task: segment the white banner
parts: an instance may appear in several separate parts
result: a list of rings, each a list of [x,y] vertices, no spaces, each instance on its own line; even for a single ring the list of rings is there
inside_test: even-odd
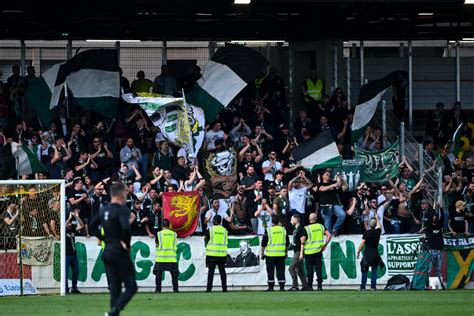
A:
[[[230,237],[228,264],[228,285],[238,287],[267,286],[267,274],[264,260],[259,260],[259,247],[255,244],[260,241],[260,237],[250,236],[237,237]],[[323,276],[325,285],[336,285],[340,286],[357,285],[361,282],[360,259],[356,259],[356,252],[361,240],[360,235],[334,237],[324,253]],[[416,260],[415,250],[419,239],[418,235],[394,235],[392,236],[382,236],[380,240],[379,251],[386,266],[378,271],[378,284],[385,284],[392,275],[400,273],[411,276]],[[203,237],[195,236],[178,240],[179,286],[184,287],[205,287],[207,280],[207,269],[205,265],[205,249]],[[104,267],[101,256],[101,249],[94,238],[78,237],[76,241],[80,269],[79,280],[79,287],[107,287]],[[153,239],[142,237],[132,237],[131,258],[135,268],[138,285],[142,287],[155,287],[155,277],[152,272],[155,261],[155,244]],[[171,279],[169,274],[165,273],[164,286],[171,286]],[[294,252],[290,251],[286,263],[287,267],[290,263]],[[286,275],[287,285],[292,282],[287,268]],[[220,285],[220,278],[215,277],[215,285]],[[55,270],[54,279],[58,278],[58,274]],[[43,287],[34,280],[40,289]]]
[[[0,279],[0,296],[16,296],[20,295],[21,290],[20,289],[20,279]],[[33,283],[30,279],[24,279],[23,282],[23,294],[26,295],[36,294],[40,294]]]

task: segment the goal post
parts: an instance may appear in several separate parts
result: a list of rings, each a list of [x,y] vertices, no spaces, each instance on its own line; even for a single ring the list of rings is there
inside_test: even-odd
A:
[[[64,180],[0,180],[0,211],[1,215],[0,264],[0,296],[9,295],[44,294],[66,294],[66,189]]]

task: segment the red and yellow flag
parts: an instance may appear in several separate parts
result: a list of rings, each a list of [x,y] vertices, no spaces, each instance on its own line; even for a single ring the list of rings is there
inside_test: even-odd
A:
[[[163,193],[163,215],[164,219],[168,219],[171,223],[170,228],[177,233],[177,236],[181,238],[189,236],[194,233],[197,227],[200,210],[200,199],[199,194],[196,190],[195,192],[178,192],[174,193],[168,192]]]

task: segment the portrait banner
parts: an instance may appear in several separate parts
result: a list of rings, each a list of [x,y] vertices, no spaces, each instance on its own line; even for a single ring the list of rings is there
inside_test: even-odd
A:
[[[260,240],[258,236],[246,236],[240,237],[234,236],[231,238],[229,238],[226,265],[226,273],[254,273],[260,271],[260,261],[259,257],[260,249]]]

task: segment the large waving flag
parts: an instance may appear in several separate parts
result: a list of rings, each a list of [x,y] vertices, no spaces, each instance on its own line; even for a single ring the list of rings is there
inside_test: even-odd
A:
[[[163,218],[169,220],[171,224],[170,228],[177,233],[177,236],[181,238],[189,236],[196,230],[200,213],[200,199],[199,194],[196,190],[195,192],[163,192]]]
[[[331,168],[341,166],[342,159],[330,129],[327,129],[317,136],[299,145],[292,151],[292,155],[295,160],[300,162],[303,167],[312,171],[318,169]]]
[[[151,93],[139,93],[137,94],[123,94],[122,99],[128,103],[137,104],[145,111],[154,125],[159,128],[165,138],[172,143],[185,149],[190,158],[195,158],[204,140],[205,128],[205,123],[204,112],[202,108],[186,103],[184,98],[177,98],[169,96]]]
[[[370,123],[377,109],[379,103],[382,97],[395,80],[401,76],[403,72],[401,71],[395,71],[380,79],[369,82],[361,87],[352,123],[352,139],[355,144],[364,133],[368,124]]]
[[[109,118],[114,118],[118,107],[118,100],[120,93],[120,79],[117,50],[103,49],[92,49],[81,52],[65,62],[54,65],[39,78],[31,91],[27,91],[26,96],[27,100],[40,116],[45,116],[41,111],[47,111],[54,108],[58,104],[65,82],[72,93],[74,103],[89,110],[93,110]],[[49,107],[45,107],[47,103]]]
[[[12,142],[11,145],[12,154],[15,158],[17,162],[17,171],[20,176],[24,175],[28,175],[38,173],[45,172],[46,170],[45,166],[41,163],[36,155],[30,150],[26,144],[19,144],[21,143]]]
[[[220,47],[205,67],[202,76],[197,82],[193,89],[186,96],[187,101],[204,109],[205,117],[208,122],[215,120],[217,114],[231,102],[239,92],[259,74],[269,63],[263,56],[256,51],[252,49],[238,45],[226,44],[226,47]]]

